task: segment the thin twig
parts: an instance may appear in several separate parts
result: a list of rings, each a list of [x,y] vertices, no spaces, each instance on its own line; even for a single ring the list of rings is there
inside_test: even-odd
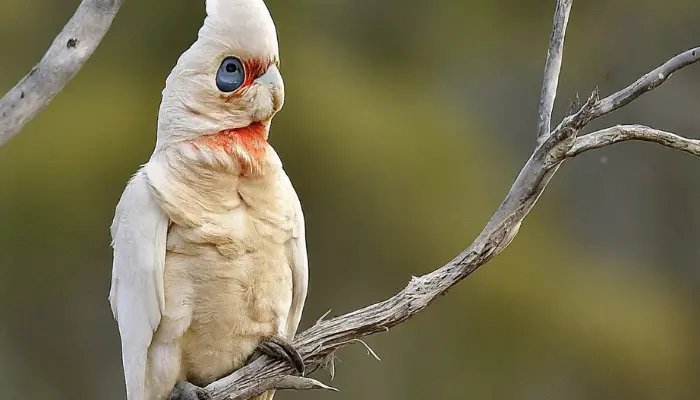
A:
[[[318,318],[317,323],[323,321],[332,311],[332,309],[330,309],[327,311],[322,315]]]
[[[628,104],[643,94],[656,88],[666,81],[673,73],[684,67],[694,63],[700,60],[700,47],[695,47],[677,55],[655,69],[644,75],[632,84],[600,101],[594,108],[591,113],[592,119],[597,118],[610,113]]]
[[[597,149],[621,142],[630,140],[651,142],[694,155],[700,157],[700,140],[687,138],[671,133],[641,125],[620,125],[600,130],[577,138],[571,148],[566,154],[567,158],[574,157],[586,151]]]
[[[83,0],[75,13],[55,39],[39,63],[0,100],[0,146],[6,143],[37,115],[72,78],[85,63],[97,47],[110,27],[113,20],[124,0]]]
[[[348,345],[354,343],[359,343],[363,345],[367,351],[369,356],[370,354],[376,361],[380,361],[381,363],[381,359],[375,351],[364,341],[360,339],[353,339],[346,342],[340,343],[339,342],[338,346],[343,346]]]
[[[557,0],[556,8],[553,21],[553,26],[549,43],[539,106],[538,133],[538,140],[540,140],[550,133],[551,125],[551,117],[555,101],[563,57],[565,35],[573,0]]]

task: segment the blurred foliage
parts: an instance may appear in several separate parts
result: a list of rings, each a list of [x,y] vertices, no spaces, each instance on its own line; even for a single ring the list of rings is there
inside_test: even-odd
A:
[[[429,4],[413,0],[267,0],[278,25],[287,93],[286,105],[273,124],[271,141],[280,154],[305,206],[311,269],[311,287],[303,327],[331,308],[338,314],[385,298],[400,289],[412,276],[433,270],[470,243],[496,207],[534,144],[534,113],[554,1],[434,0]],[[359,347],[341,351],[336,384],[341,393],[280,393],[278,398],[505,399],[685,399],[699,396],[698,299],[697,247],[700,217],[693,206],[700,195],[695,160],[678,160],[678,173],[666,176],[643,166],[667,164],[680,155],[655,156],[640,151],[616,154],[616,163],[603,171],[600,162],[582,161],[588,172],[562,172],[548,193],[505,253],[413,320],[368,341],[384,360],[377,364]],[[204,16],[203,1],[155,0],[126,3],[99,50],[73,81],[24,132],[0,150],[0,317],[0,382],[3,399],[124,399],[118,333],[107,303],[111,262],[108,230],[115,204],[128,178],[148,158],[154,145],[157,109],[164,80],[180,53],[193,41]],[[574,4],[562,81],[562,111],[576,90],[586,91],[598,83],[606,91],[620,87],[676,52],[697,44],[699,3],[693,1],[593,0]],[[6,91],[37,61],[78,4],[77,0],[32,0],[0,3],[0,90]],[[698,121],[698,72],[683,71],[686,81],[672,81],[628,114],[632,122],[664,122],[687,129]],[[600,191],[611,195],[601,206],[566,199],[569,192],[585,199]],[[639,195],[634,182],[666,181]],[[630,179],[605,180],[613,168],[629,172]],[[634,226],[642,226],[652,236],[637,238]],[[639,225],[635,225],[616,222],[627,213]]]

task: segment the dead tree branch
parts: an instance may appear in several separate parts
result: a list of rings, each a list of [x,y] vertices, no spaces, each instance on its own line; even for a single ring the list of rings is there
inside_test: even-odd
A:
[[[586,151],[605,147],[617,143],[631,140],[655,143],[674,149],[686,152],[696,156],[700,156],[700,140],[694,139],[690,139],[671,133],[640,125],[619,125],[588,134],[577,138],[573,145],[566,154],[567,159],[573,157]]]
[[[580,136],[579,132],[591,121],[606,115],[628,104],[643,94],[659,86],[678,70],[700,60],[700,47],[679,54],[622,90],[601,100],[596,90],[579,110],[563,119],[555,129],[551,130],[551,117],[557,90],[562,61],[565,33],[573,0],[558,0],[550,39],[539,108],[538,137],[536,148],[520,172],[502,203],[473,243],[450,262],[427,275],[413,278],[401,292],[384,301],[347,314],[326,320],[322,318],[314,325],[296,337],[294,344],[305,359],[307,369],[312,371],[332,364],[334,354],[339,348],[372,334],[386,331],[412,317],[459,282],[503,251],[517,234],[521,224],[564,161],[587,151],[630,140],[646,141],[700,156],[700,141],[639,125],[620,125]],[[64,87],[91,55],[106,33],[123,0],[84,0],[72,18],[55,40],[39,64],[0,101],[0,147],[16,134]],[[334,389],[310,378],[294,376],[292,366],[264,357],[205,387],[214,400],[245,400],[272,389],[282,390]]]
[[[110,27],[113,20],[124,0],[83,0],[72,17],[55,39],[39,63],[0,100],[0,147],[20,131],[28,122],[32,120],[75,75],[93,53]]]
[[[551,124],[551,117],[555,101],[563,57],[564,43],[565,35],[573,0],[567,0],[563,1],[558,1],[556,6],[546,62],[539,108],[538,133],[538,139],[542,139],[550,132]]]
[[[612,112],[662,84],[673,72],[700,60],[700,47],[679,54],[622,90],[603,99],[599,99],[597,89],[578,111],[562,120],[554,130],[550,131],[551,112],[555,98],[566,26],[572,0],[558,0],[540,104],[537,147],[523,168],[500,206],[474,242],[450,262],[427,275],[413,278],[405,289],[387,300],[344,315],[325,320],[321,319],[315,325],[298,335],[294,343],[306,361],[308,371],[329,365],[338,349],[363,337],[388,330],[412,317],[453,286],[503,251],[516,235],[522,222],[534,206],[561,164],[566,160],[586,151],[629,140],[641,140],[660,144],[667,147],[700,156],[700,141],[638,125],[616,126],[581,136],[577,135],[589,122]],[[272,388],[285,389],[291,387],[280,383],[281,378],[293,374],[293,369],[281,362],[263,357],[205,388],[215,400],[243,400]],[[320,388],[317,384],[308,388]]]

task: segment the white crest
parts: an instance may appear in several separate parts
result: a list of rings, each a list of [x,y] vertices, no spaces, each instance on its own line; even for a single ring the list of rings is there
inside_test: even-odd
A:
[[[276,64],[279,60],[278,42],[275,25],[263,0],[206,0],[206,17],[197,39],[181,56],[167,79],[159,115],[157,148],[171,141],[189,140],[200,135],[214,133],[221,130],[248,126],[260,113],[267,114],[273,105],[272,93],[268,88],[258,87],[245,96],[230,103],[222,99],[222,94],[215,85],[217,71],[223,59],[230,56],[264,66]],[[283,86],[279,90],[283,94]]]
[[[276,29],[269,11],[263,0],[206,0],[206,7],[207,17],[200,33],[200,37],[216,40],[228,46],[234,51],[245,53],[257,58],[278,58],[278,47]]]

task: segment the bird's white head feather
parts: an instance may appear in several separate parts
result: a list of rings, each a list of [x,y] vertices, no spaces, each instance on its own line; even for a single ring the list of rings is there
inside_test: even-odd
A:
[[[235,52],[242,52],[241,57],[248,56],[259,58],[278,58],[278,44],[276,30],[273,20],[263,0],[206,0],[206,7],[207,16],[199,35],[210,40],[217,41]]]
[[[276,27],[263,0],[206,0],[206,17],[197,39],[181,56],[167,79],[159,114],[158,135],[158,146],[192,140],[226,130],[243,128],[256,124],[264,126],[266,135],[270,120],[281,107],[284,101],[284,86],[278,69],[279,55]],[[217,87],[216,77],[223,60],[228,57],[235,57],[241,60],[246,70],[246,84],[231,93],[224,93]]]

